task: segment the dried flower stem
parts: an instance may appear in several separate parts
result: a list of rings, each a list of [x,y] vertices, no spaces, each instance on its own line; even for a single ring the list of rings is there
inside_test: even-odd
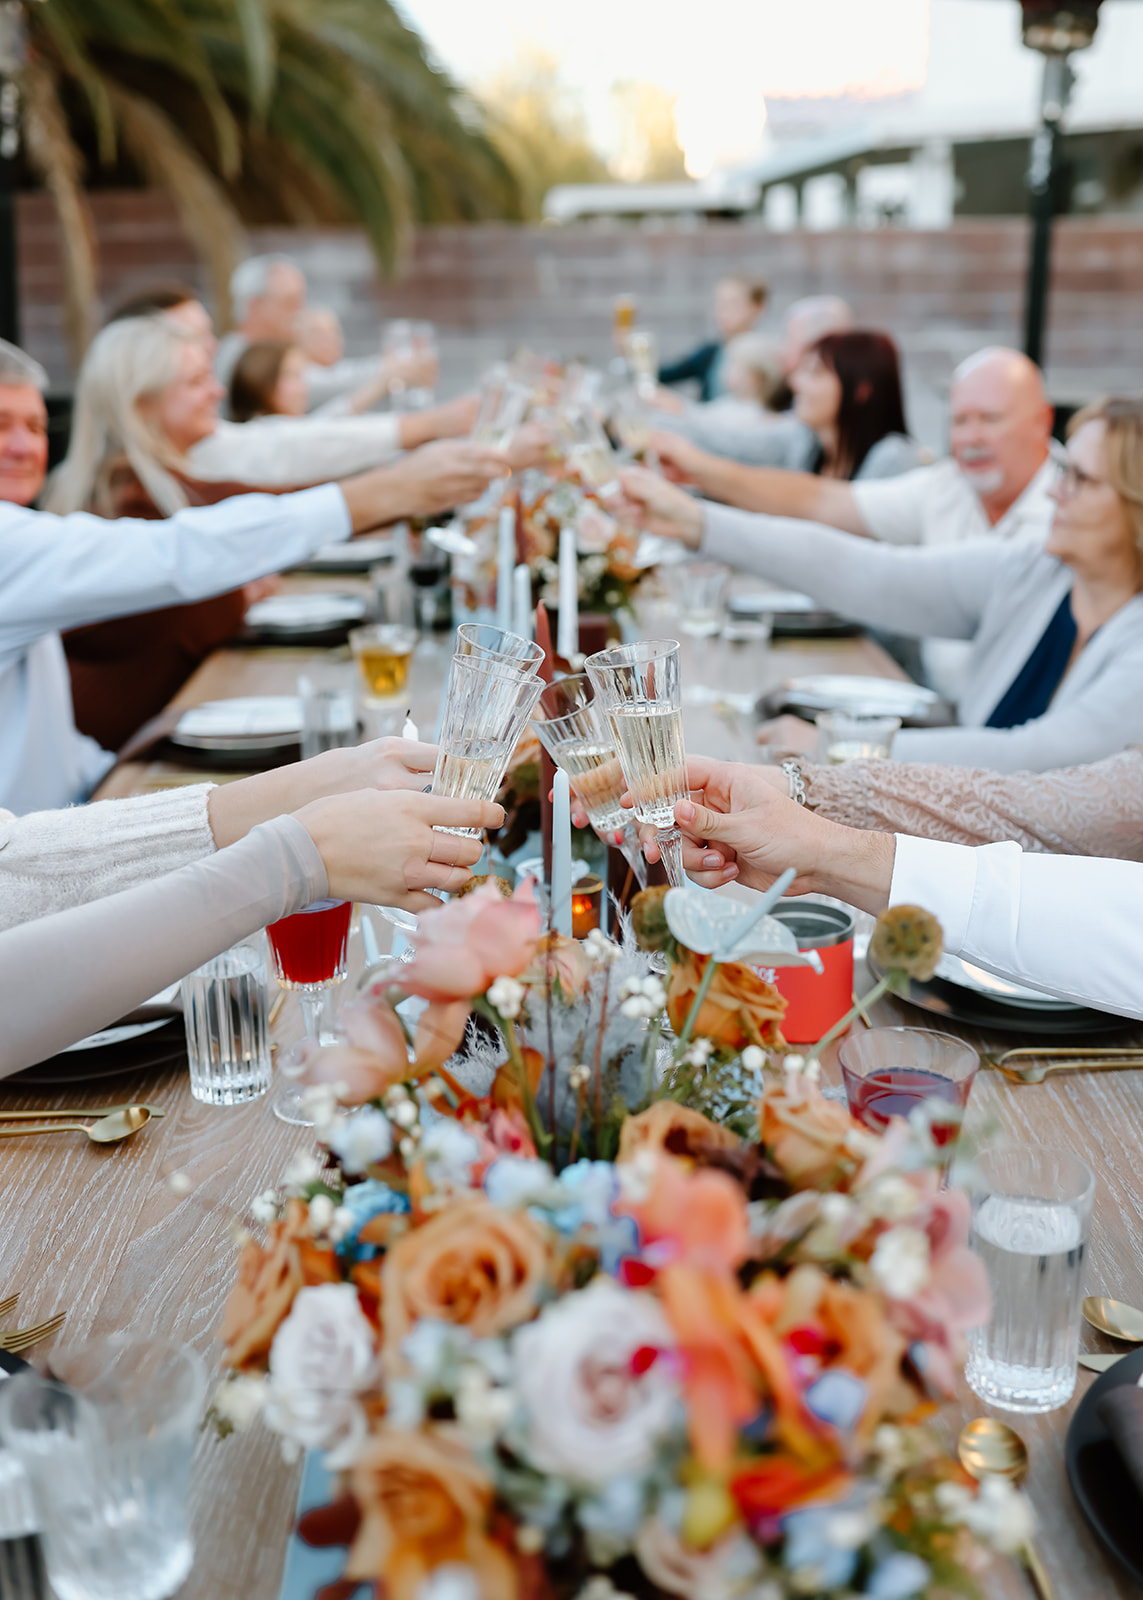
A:
[[[596,1150],[598,1151],[600,1129],[603,1121],[601,1065],[603,1040],[606,1025],[610,978],[610,967],[605,970],[600,1019],[597,1032],[593,1064],[593,1116]]]
[[[710,987],[716,970],[720,963],[711,955],[701,979],[691,1008],[679,1037],[674,1056],[676,1062],[689,1043],[693,1030]]]

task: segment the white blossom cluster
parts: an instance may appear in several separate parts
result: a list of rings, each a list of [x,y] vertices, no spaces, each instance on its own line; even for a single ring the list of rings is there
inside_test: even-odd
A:
[[[620,1014],[630,1019],[652,1019],[663,1011],[667,999],[666,990],[660,978],[653,974],[644,978],[632,977],[624,980],[620,987]]]

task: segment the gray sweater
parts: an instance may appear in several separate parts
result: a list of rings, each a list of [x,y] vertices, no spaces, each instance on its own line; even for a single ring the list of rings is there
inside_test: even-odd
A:
[[[806,591],[822,604],[870,626],[913,636],[972,640],[972,657],[957,708],[960,728],[902,730],[893,744],[894,759],[991,768],[998,771],[1043,770],[1099,760],[1143,739],[1143,596],[1136,596],[1097,631],[1063,679],[1047,712],[1017,728],[992,730],[984,725],[1034,648],[1072,584],[1072,573],[1033,540],[978,540],[956,545],[921,548],[888,546],[799,520],[777,518],[707,505],[703,555],[758,574],[783,587]]]

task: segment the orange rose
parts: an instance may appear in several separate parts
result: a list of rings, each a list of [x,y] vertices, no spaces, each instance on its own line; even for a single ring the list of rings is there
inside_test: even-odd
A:
[[[787,1002],[773,985],[765,982],[750,969],[738,963],[723,963],[718,967],[692,1031],[694,1036],[710,1039],[715,1045],[738,1051],[751,1044],[763,1047],[784,1047],[785,1043],[778,1025],[787,1008]],[[683,959],[673,967],[669,983],[667,1008],[672,1027],[677,1033],[681,1032],[690,1013],[701,980],[710,957],[680,949]]]
[[[447,1206],[421,1227],[413,1229],[394,1244],[386,1256],[381,1282],[386,1355],[396,1356],[404,1339],[418,1319],[430,1318],[468,1327],[477,1339],[498,1334],[530,1319],[537,1307],[537,1294],[548,1264],[548,1247],[540,1227],[525,1214],[501,1211],[481,1196]]]
[[[267,1357],[276,1331],[289,1312],[298,1291],[305,1286],[342,1281],[334,1251],[317,1246],[309,1236],[308,1208],[302,1200],[290,1200],[284,1216],[270,1226],[265,1247],[250,1239],[240,1254],[236,1281],[228,1300],[219,1337],[228,1347],[225,1364],[237,1368],[256,1366]]]
[[[670,1100],[654,1102],[647,1110],[624,1120],[616,1161],[627,1162],[644,1150],[665,1151],[672,1155],[693,1160],[712,1149],[738,1148],[742,1141],[731,1131],[712,1122],[700,1113]]]
[[[517,1585],[514,1565],[504,1549],[490,1538],[487,1530],[493,1495],[492,1486],[464,1446],[439,1430],[429,1433],[384,1428],[363,1447],[350,1472],[350,1486],[362,1517],[345,1566],[345,1578],[382,1583],[388,1600],[415,1600],[434,1570],[448,1563],[472,1568],[482,1600],[515,1600]]]
[[[843,1105],[826,1100],[816,1084],[799,1084],[799,1098],[793,1101],[784,1089],[767,1091],[762,1100],[760,1122],[761,1142],[795,1188],[832,1188],[841,1165],[852,1162],[845,1143],[852,1130],[859,1127]]]

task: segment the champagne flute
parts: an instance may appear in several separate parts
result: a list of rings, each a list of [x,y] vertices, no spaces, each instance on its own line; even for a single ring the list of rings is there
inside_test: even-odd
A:
[[[445,691],[444,710],[431,792],[456,798],[495,799],[510,758],[545,684],[535,673],[517,671],[480,655],[454,655]],[[478,838],[478,830],[463,828],[443,828],[448,832]]]
[[[323,1038],[320,1025],[323,1008],[331,991],[347,978],[347,947],[352,908],[350,901],[322,900],[266,927],[275,975],[280,988],[297,992],[307,1039],[320,1043],[333,1042],[331,1037]],[[297,1084],[280,1087],[271,1103],[274,1114],[287,1123],[304,1126],[314,1125],[304,1107],[304,1092]]]
[[[597,704],[591,684],[585,673],[556,680],[542,690],[531,723],[553,762],[568,774],[571,787],[579,799],[598,838],[611,845],[617,833],[622,836],[619,846],[641,888],[646,887],[646,864],[631,815],[619,803],[625,784],[613,736]]]
[[[682,887],[688,882],[682,864],[681,831],[674,818],[674,805],[688,796],[681,705],[680,647],[677,641],[645,641],[606,649],[588,657],[584,668],[610,720],[624,776],[640,823],[654,825],[663,862],[671,886]]]
[[[544,658],[543,648],[525,637],[489,624],[466,623],[458,626],[454,656],[481,660],[496,670],[535,676]]]

